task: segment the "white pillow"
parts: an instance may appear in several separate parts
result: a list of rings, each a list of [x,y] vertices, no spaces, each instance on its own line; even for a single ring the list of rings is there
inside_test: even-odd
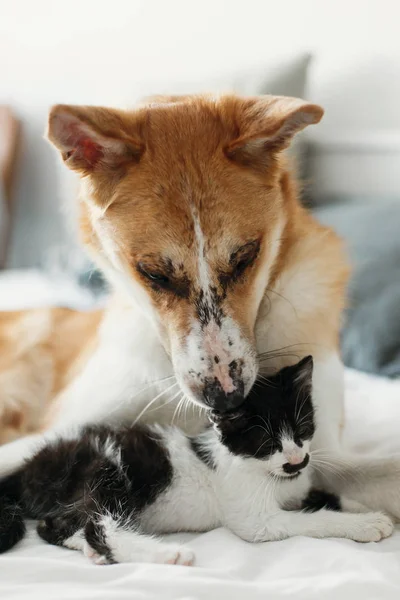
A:
[[[212,92],[218,93],[233,92],[243,95],[278,95],[305,98],[306,94],[308,69],[311,61],[311,55],[306,53],[295,57],[285,58],[260,66],[225,74],[221,77],[214,77],[207,81],[191,80],[173,82],[169,81],[146,82],[141,84],[146,96],[154,94],[190,94]],[[302,167],[303,134],[299,134],[291,145],[290,153],[299,168]],[[131,101],[126,103],[127,107],[131,106]]]
[[[234,70],[217,77],[215,75],[208,80],[190,79],[183,81],[170,81],[169,79],[153,81],[141,82],[140,87],[146,94],[185,94],[213,92],[223,93],[232,91],[245,95],[256,95],[269,94],[302,97],[306,94],[307,73],[311,58],[311,54],[304,54],[296,57],[286,58],[263,65],[238,71]],[[135,86],[127,104],[132,105],[132,95],[137,94],[137,86]]]
[[[56,277],[51,277],[36,269],[17,269],[0,272],[0,311],[20,310],[53,306],[62,306],[79,310],[86,310],[103,306],[103,297],[96,298],[87,290],[83,289],[70,277],[60,274]]]

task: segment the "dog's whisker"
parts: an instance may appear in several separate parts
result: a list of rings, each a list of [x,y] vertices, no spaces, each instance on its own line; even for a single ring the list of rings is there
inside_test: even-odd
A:
[[[159,383],[167,381],[172,379],[176,379],[176,375],[172,375],[167,377],[166,377],[155,380],[142,388],[139,389],[130,399],[131,401],[138,397],[141,394],[150,390],[152,386],[159,384]],[[110,412],[109,415],[111,415],[119,410],[121,406],[125,404],[126,400],[124,397]]]
[[[155,402],[165,394],[169,392],[177,385],[179,385],[177,381],[170,386],[166,389],[161,392],[152,400],[147,404],[135,419],[132,424],[135,425],[139,420],[149,409]]]
[[[184,397],[184,393],[182,392],[181,391],[181,395],[178,401],[173,414],[171,421],[171,425],[174,425],[175,419],[177,417],[178,417],[182,402]]]

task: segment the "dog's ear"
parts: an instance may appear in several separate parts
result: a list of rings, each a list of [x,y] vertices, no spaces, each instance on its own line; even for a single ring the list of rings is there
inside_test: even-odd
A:
[[[230,142],[226,148],[226,153],[228,157],[244,164],[251,164],[256,159],[266,157],[285,149],[289,146],[294,135],[309,125],[318,123],[322,118],[324,111],[320,106],[296,98],[273,96],[265,96],[257,98],[240,99],[235,108],[235,118],[238,134],[236,138]]]
[[[125,166],[139,160],[144,149],[142,145],[132,134],[130,124],[124,120],[123,113],[117,110],[95,107],[56,105],[51,109],[49,117],[47,136],[50,141],[59,150],[64,161],[68,167],[85,175],[107,170],[116,171]]]

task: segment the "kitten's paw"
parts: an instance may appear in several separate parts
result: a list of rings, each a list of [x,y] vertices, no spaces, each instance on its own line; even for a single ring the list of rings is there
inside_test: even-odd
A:
[[[109,561],[105,555],[101,555],[95,550],[86,542],[85,541],[83,548],[83,552],[86,557],[92,562],[97,565],[100,565],[113,564],[113,561]]]
[[[155,553],[153,562],[161,564],[173,564],[187,566],[192,566],[194,562],[195,558],[194,554],[189,548],[180,545],[169,544],[167,545],[162,545],[156,553]]]
[[[349,531],[349,538],[359,542],[377,542],[388,537],[393,533],[394,525],[391,519],[383,513],[365,513],[367,514],[358,515],[359,519],[357,525],[353,529]]]

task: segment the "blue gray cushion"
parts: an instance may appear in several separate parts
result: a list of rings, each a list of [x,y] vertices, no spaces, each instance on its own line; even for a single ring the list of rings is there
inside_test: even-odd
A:
[[[315,215],[324,223],[333,227],[346,241],[353,267],[353,272],[349,287],[349,303],[341,336],[343,360],[347,366],[373,373],[394,377],[400,377],[400,199],[376,199],[372,200],[357,198],[335,198],[314,209]]]

